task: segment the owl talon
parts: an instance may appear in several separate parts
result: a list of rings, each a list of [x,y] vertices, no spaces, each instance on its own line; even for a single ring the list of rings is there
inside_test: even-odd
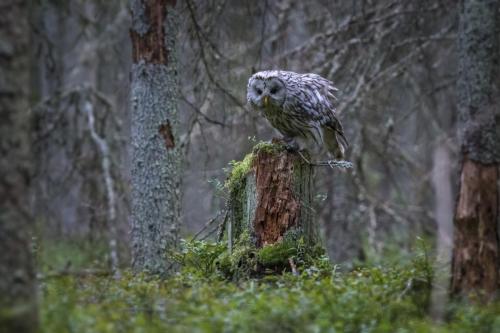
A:
[[[287,137],[283,138],[284,144],[285,149],[289,152],[293,152],[291,153],[298,152],[300,149],[300,147],[298,143],[292,138],[285,138]]]
[[[287,151],[292,153],[300,151],[299,150],[299,145],[296,143],[286,143],[284,146]]]

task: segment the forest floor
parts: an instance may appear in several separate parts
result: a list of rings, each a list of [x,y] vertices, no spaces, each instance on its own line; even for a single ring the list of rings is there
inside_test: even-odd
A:
[[[219,274],[213,264],[213,256],[206,252],[207,243],[201,242],[183,254],[184,264],[179,273],[165,280],[145,275],[135,275],[122,270],[120,278],[96,274],[52,274],[61,263],[49,250],[39,262],[41,269],[40,296],[43,332],[291,332],[475,332],[500,332],[500,303],[480,306],[452,301],[447,305],[442,320],[431,319],[430,313],[433,270],[426,254],[419,253],[403,264],[367,264],[342,272],[340,266],[332,266],[324,256],[311,267],[299,269],[299,275],[287,272],[283,274],[265,276],[261,279],[227,280]],[[77,253],[66,250],[65,254],[74,257],[73,267],[96,266],[98,262],[88,262]]]

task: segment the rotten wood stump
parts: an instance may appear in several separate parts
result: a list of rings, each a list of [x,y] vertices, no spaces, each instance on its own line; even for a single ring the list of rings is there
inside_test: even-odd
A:
[[[315,221],[312,217],[312,195],[313,167],[304,161],[299,154],[289,152],[278,144],[260,144],[255,147],[253,153],[245,158],[243,168],[240,172],[240,179],[234,181],[230,190],[229,219],[227,230],[228,249],[231,254],[236,244],[240,243],[243,236],[257,249],[287,241],[288,244],[299,241],[309,246],[313,246],[319,243],[318,229]]]

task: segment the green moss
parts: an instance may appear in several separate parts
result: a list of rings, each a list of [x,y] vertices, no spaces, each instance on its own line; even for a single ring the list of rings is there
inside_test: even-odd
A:
[[[229,203],[232,208],[231,221],[233,228],[233,237],[238,237],[239,233],[243,230],[241,223],[243,220],[243,206],[245,198],[246,178],[252,168],[254,156],[255,154],[251,153],[246,155],[242,161],[232,161],[230,164],[232,168],[224,185],[224,188],[228,191],[229,197]]]
[[[298,253],[296,244],[292,242],[288,241],[285,241],[265,246],[257,251],[257,259],[259,263],[265,267],[268,267],[280,265],[284,265],[288,262],[289,258],[295,257]]]
[[[224,187],[231,193],[238,191],[241,187],[247,174],[249,173],[252,167],[254,156],[255,154],[251,153],[246,155],[242,161],[231,161],[230,165],[232,168],[225,183]]]
[[[254,146],[251,153],[246,155],[241,161],[232,161],[228,164],[230,164],[231,170],[225,183],[225,188],[229,190],[230,192],[238,189],[251,169],[255,155],[259,152],[276,153],[282,152],[284,150],[284,146],[278,143],[273,143],[261,141]]]
[[[274,154],[282,152],[286,149],[285,148],[282,144],[278,143],[270,142],[266,141],[262,141],[258,143],[253,147],[253,153],[256,154],[259,152],[264,152],[272,154]]]
[[[324,254],[324,248],[319,244],[311,246],[306,243],[303,238],[296,238],[294,232],[290,233],[281,241],[274,244],[270,244],[260,248],[256,248],[247,230],[244,230],[234,245],[232,254],[226,251],[219,256],[216,260],[216,265],[219,272],[225,277],[233,280],[246,279],[253,277],[260,277],[271,272],[273,273],[280,274],[285,271],[290,271],[290,266],[289,259],[293,259],[294,263],[301,269],[306,269],[311,266],[331,267],[327,265],[328,259]]]
[[[254,245],[248,230],[244,230],[239,236],[234,245],[232,253],[227,251],[220,255],[217,261],[218,267],[223,276],[235,280],[242,278],[247,278],[255,275],[259,273],[261,266],[263,266],[263,261],[269,261],[269,265],[274,265],[274,262],[282,262],[277,257],[279,256],[270,249],[275,247],[273,246],[268,246],[265,251],[261,254],[262,249],[257,249]]]
[[[246,229],[240,235],[237,240],[231,254],[227,251],[220,255],[217,261],[219,272],[225,277],[237,279],[241,277],[248,277],[257,269],[256,250],[251,241],[250,235]]]
[[[319,261],[322,261],[326,258],[324,249],[321,244],[307,244],[303,237],[297,238],[294,233],[290,233],[280,242],[273,244],[267,245],[257,251],[257,257],[259,264],[264,267],[283,267],[288,268],[290,258],[293,259],[297,266],[305,269],[306,267],[317,265]]]

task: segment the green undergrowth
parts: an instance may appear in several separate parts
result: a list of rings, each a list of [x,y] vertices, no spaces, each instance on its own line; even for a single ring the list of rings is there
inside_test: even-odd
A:
[[[303,267],[298,264],[298,272],[264,276],[259,279],[250,279],[229,280],[219,273],[216,265],[217,259],[226,248],[213,242],[186,242],[178,258],[185,265],[180,272],[165,280],[145,275],[133,275],[125,270],[120,278],[89,276],[64,276],[42,280],[40,286],[41,320],[43,332],[286,332],[473,332],[500,332],[500,303],[481,307],[457,303],[449,305],[444,322],[435,322],[428,316],[430,292],[432,284],[432,269],[425,255],[417,255],[406,265],[382,265],[357,268],[345,273],[321,256]],[[274,252],[270,249],[260,253],[256,257],[271,259],[277,252],[286,256],[297,255],[284,245]]]
[[[89,240],[75,239],[68,240],[58,239],[42,242],[37,241],[33,242],[33,249],[36,255],[36,259],[40,272],[48,272],[66,270],[99,269],[105,269],[108,265],[109,258],[107,258],[108,254],[108,248],[107,243],[103,240],[87,241]]]
[[[237,280],[241,278],[254,277],[260,277],[271,274],[291,272],[292,268],[290,264],[290,259],[296,267],[306,267],[323,262],[328,262],[328,258],[324,254],[323,248],[319,246],[314,248],[308,247],[302,239],[295,241],[285,240],[256,249],[249,241],[245,241],[246,235],[244,233],[236,245],[232,253],[225,251],[216,259],[215,264],[222,276],[229,279]]]
[[[248,233],[243,231],[230,254],[225,244],[202,241],[182,241],[181,250],[173,254],[173,258],[182,266],[182,272],[205,278],[217,277],[234,281],[251,277],[261,277],[265,275],[288,272],[292,272],[291,261],[295,267],[302,268],[317,265],[323,268],[330,263],[321,246],[310,248],[303,239],[293,240],[286,237],[281,241],[258,249],[253,246]]]

